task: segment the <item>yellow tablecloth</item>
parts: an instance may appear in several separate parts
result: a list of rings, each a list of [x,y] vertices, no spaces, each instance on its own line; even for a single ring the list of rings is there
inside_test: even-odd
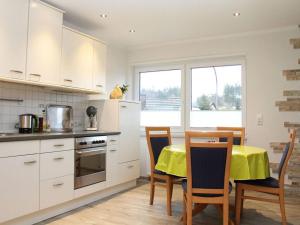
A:
[[[256,147],[248,146],[242,146],[234,145],[232,153],[230,178],[237,180],[262,179],[264,179],[270,176],[269,161],[266,149]],[[163,148],[156,165],[155,169],[165,172],[169,174],[181,177],[186,177],[186,153],[184,145],[171,145]]]

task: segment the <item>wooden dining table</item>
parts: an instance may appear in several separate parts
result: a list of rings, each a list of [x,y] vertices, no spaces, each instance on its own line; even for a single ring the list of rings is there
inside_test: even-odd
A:
[[[270,173],[269,160],[268,155],[266,150],[262,148],[253,146],[237,145],[233,145],[232,151],[231,166],[230,175],[231,179],[236,180],[264,179],[270,177]],[[170,145],[163,148],[159,156],[155,169],[162,171],[168,174],[180,177],[186,177],[186,156],[185,145]]]

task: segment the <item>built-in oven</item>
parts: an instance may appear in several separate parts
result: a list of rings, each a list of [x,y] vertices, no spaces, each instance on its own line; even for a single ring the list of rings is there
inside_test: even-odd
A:
[[[84,137],[75,139],[75,177],[74,188],[76,189],[80,188],[97,183],[102,182],[106,180],[106,156],[107,136],[94,136],[92,137]]]

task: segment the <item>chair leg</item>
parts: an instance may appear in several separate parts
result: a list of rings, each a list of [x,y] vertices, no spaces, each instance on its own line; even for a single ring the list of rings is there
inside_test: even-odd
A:
[[[173,181],[171,177],[168,177],[166,182],[167,192],[167,212],[169,216],[172,216],[172,210],[171,203],[172,197]]]
[[[229,223],[229,202],[228,200],[229,196],[227,196],[227,199],[224,199],[223,210],[223,225],[228,225]]]
[[[243,191],[241,187],[241,185],[237,184],[236,187],[236,192],[235,201],[236,199],[235,206],[235,221],[236,225],[239,225],[240,223],[241,212],[242,202],[242,195]]]
[[[154,198],[155,188],[155,181],[153,176],[151,176],[150,180],[151,178],[150,185],[150,205],[153,205]]]
[[[187,215],[187,225],[192,225],[193,210],[193,206],[192,199],[186,195],[187,199],[187,205],[186,203],[187,207],[186,205],[187,213],[186,213]]]
[[[280,192],[279,197],[280,204],[280,208],[282,220],[282,225],[287,225],[287,223],[285,211],[285,203],[284,196],[284,192],[282,192],[284,191]]]
[[[184,191],[183,192],[183,209],[182,220],[184,225],[188,224],[187,223],[187,204],[186,195]]]

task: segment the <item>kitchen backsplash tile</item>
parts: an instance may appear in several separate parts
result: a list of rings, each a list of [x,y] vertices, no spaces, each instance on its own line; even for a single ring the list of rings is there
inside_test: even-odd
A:
[[[68,93],[50,90],[42,87],[38,87],[26,85],[0,82],[0,98],[17,99],[22,99],[24,102],[14,102],[4,101],[0,100],[0,132],[15,132],[19,131],[15,128],[15,124],[18,123],[18,115],[22,114],[27,113],[37,114],[38,116],[42,116],[42,110],[49,104],[69,105],[73,107],[74,115],[74,130],[82,130],[84,127],[85,110],[87,105],[88,96],[85,94],[72,93]]]

